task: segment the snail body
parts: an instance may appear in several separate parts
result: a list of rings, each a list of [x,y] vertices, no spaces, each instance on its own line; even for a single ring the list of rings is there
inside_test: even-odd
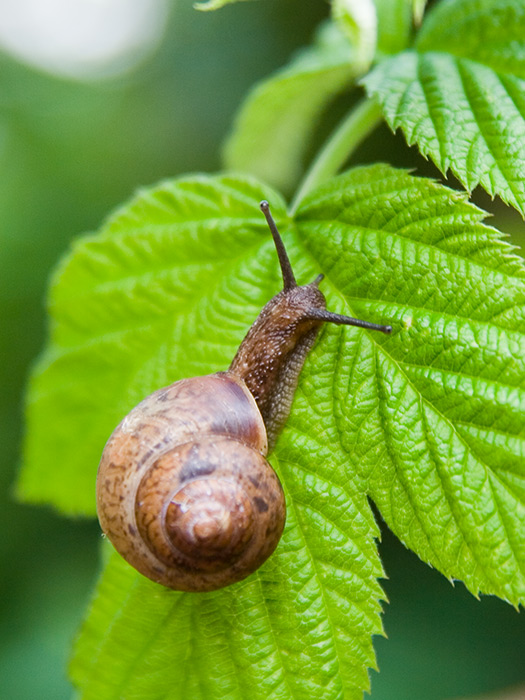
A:
[[[328,312],[323,294],[318,288],[322,275],[309,285],[298,286],[266,201],[260,204],[272,231],[283,274],[284,289],[266,304],[244,339],[227,372],[181,380],[148,396],[123,419],[104,447],[97,477],[97,509],[101,527],[120,554],[143,575],[172,589],[188,591],[211,591],[239,581],[254,571],[275,551],[285,524],[285,499],[279,479],[266,458],[289,414],[300,371],[322,323],[326,321],[390,332],[390,326],[379,326]]]

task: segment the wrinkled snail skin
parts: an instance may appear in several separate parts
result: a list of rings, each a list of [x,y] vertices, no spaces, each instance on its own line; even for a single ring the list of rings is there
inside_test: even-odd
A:
[[[297,286],[279,293],[263,308],[242,343],[230,367],[229,371],[242,378],[255,398],[266,427],[269,445],[271,450],[289,414],[300,373],[308,353],[315,341],[322,322],[305,317],[305,309],[326,309],[324,296],[317,287],[317,281],[309,285]]]
[[[273,236],[283,276],[283,290],[266,304],[243,340],[227,372],[181,380],[148,396],[123,419],[104,447],[97,477],[97,510],[102,529],[118,551],[135,569],[154,581],[176,590],[200,592],[218,589],[241,580],[256,570],[275,551],[285,524],[285,500],[280,481],[266,458],[288,416],[301,369],[323,322],[358,326],[389,333],[391,328],[327,312],[325,298],[318,288],[322,275],[308,285],[298,286],[267,202],[260,203]]]

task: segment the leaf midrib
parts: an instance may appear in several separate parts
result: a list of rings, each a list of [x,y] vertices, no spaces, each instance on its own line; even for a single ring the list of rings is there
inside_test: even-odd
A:
[[[330,628],[333,642],[334,654],[337,661],[337,672],[331,675],[331,681],[338,677],[341,681],[341,688],[343,695],[345,691],[343,683],[344,674],[341,673],[341,669],[344,664],[342,661],[344,658],[339,648],[340,644],[337,635],[337,628],[332,616],[332,612],[325,595],[325,586],[322,577],[319,573],[316,560],[309,546],[308,541],[305,535],[300,517],[296,509],[295,498],[287,500],[287,506],[288,510],[292,510],[294,514],[294,520],[300,533],[303,549],[309,559],[312,571],[317,583],[317,586],[320,591],[326,620]],[[279,471],[282,475],[283,471],[281,467]]]

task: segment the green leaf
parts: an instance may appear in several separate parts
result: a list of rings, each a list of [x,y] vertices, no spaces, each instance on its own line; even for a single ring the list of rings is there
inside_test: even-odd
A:
[[[52,341],[36,367],[31,384],[27,409],[28,437],[18,491],[23,500],[52,503],[64,512],[94,515],[93,478],[104,445],[115,424],[155,386],[164,385],[184,376],[193,376],[227,367],[246,330],[246,319],[253,319],[277,285],[277,271],[268,277],[267,264],[276,260],[257,203],[267,194],[277,215],[284,210],[278,194],[244,179],[199,176],[169,183],[143,194],[113,217],[98,235],[79,239],[55,276],[51,288],[49,308],[53,320]],[[202,329],[215,328],[211,337],[202,345]],[[260,290],[249,300],[260,276]]]
[[[462,579],[472,592],[494,593],[516,604],[525,600],[525,533],[522,526],[525,512],[525,275],[522,263],[493,231],[480,223],[483,213],[467,202],[465,196],[383,166],[355,170],[330,182],[302,202],[297,217],[302,241],[327,276],[328,283],[344,302],[338,310],[362,318],[391,319],[395,334],[386,343],[366,334],[344,334],[333,386],[334,406],[342,447],[351,457],[351,471],[355,470],[390,527],[407,546],[450,578]]]
[[[421,24],[425,11],[427,0],[412,0],[412,7],[414,22],[415,25],[418,26]]]
[[[401,127],[409,144],[416,143],[423,154],[430,156],[444,174],[449,168],[469,191],[480,183],[491,196],[497,195],[525,214],[525,4],[520,0],[450,0],[439,4],[426,17],[414,50],[404,52],[381,63],[364,81],[370,95],[377,96],[391,129]]]
[[[359,66],[353,63],[353,53],[349,42],[333,23],[325,23],[318,34],[315,44],[302,52],[285,68],[257,85],[249,94],[238,115],[232,133],[225,144],[224,158],[227,168],[250,173],[287,192],[291,192],[303,171],[305,153],[310,142],[312,131],[323,112],[336,95],[352,84],[359,72]]]
[[[494,593],[516,604],[525,601],[525,420],[525,270],[498,232],[481,224],[483,213],[467,202],[464,195],[381,164],[352,170],[310,193],[291,221],[278,194],[246,178],[195,176],[169,182],[141,194],[107,223],[100,235],[79,241],[55,278],[51,299],[52,340],[34,374],[29,403],[26,463],[19,488],[27,498],[46,501],[70,512],[94,512],[94,476],[104,441],[121,417],[148,393],[178,378],[224,369],[258,310],[280,287],[276,256],[257,202],[268,197],[300,282],[310,281],[322,270],[329,309],[380,322],[391,321],[395,331],[389,337],[353,328],[325,327],[305,366],[289,420],[271,458],[285,488],[288,512],[285,532],[275,554],[254,575],[232,587],[210,594],[175,594],[145,580],[115,555],[110,561],[77,646],[71,673],[84,699],[239,698],[360,698],[374,663],[371,635],[380,633],[381,568],[373,540],[379,534],[366,498],[370,496],[401,540],[447,576],[462,579],[472,592]]]

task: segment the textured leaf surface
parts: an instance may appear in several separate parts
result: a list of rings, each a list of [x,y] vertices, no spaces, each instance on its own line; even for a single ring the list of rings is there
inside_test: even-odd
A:
[[[409,144],[417,144],[423,154],[429,155],[443,172],[450,169],[469,191],[480,183],[490,195],[497,195],[525,214],[525,4],[522,0],[448,0],[437,5],[426,17],[414,50],[404,52],[381,63],[365,80],[368,91],[379,99],[388,122],[393,129],[402,128]]]
[[[68,511],[93,513],[95,469],[105,440],[118,420],[145,395],[175,379],[225,368],[260,306],[280,287],[275,252],[257,204],[264,196],[270,200],[300,281],[309,281],[322,269],[330,309],[394,325],[391,337],[350,328],[325,327],[303,370],[292,413],[272,458],[285,487],[288,511],[286,530],[276,552],[257,573],[235,586],[212,594],[176,594],[149,583],[114,556],[108,566],[77,647],[71,671],[83,698],[284,698],[359,698],[368,684],[367,668],[375,666],[370,636],[379,633],[380,565],[373,540],[378,534],[366,496],[370,495],[391,527],[406,544],[448,576],[463,579],[471,591],[494,593],[515,603],[525,600],[525,449],[525,271],[499,233],[481,224],[482,213],[457,193],[383,165],[352,170],[306,197],[291,222],[278,195],[252,179],[198,176],[167,183],[140,196],[108,222],[100,235],[79,241],[54,280],[51,305],[54,322],[51,344],[34,373],[29,406],[29,436],[20,490],[28,499],[48,501]]]
[[[323,27],[314,45],[301,53],[285,68],[257,85],[248,96],[241,109],[231,134],[225,146],[224,159],[228,168],[250,173],[285,191],[291,191],[302,172],[304,166],[303,159],[317,121],[332,99],[346,87],[351,85],[357,74],[358,66],[353,64],[351,47],[348,41],[333,23],[327,23]]]

